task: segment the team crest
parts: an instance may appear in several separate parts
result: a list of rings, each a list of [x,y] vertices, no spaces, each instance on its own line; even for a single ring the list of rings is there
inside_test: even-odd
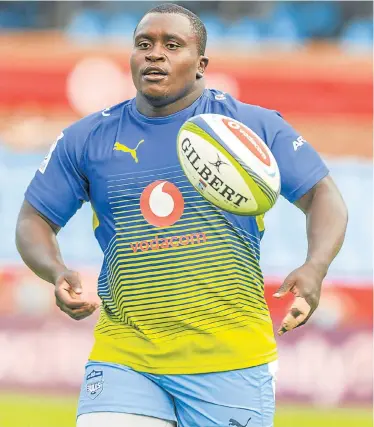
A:
[[[103,388],[104,379],[103,375],[103,371],[97,371],[93,370],[87,375],[86,380],[86,390],[88,394],[88,396],[92,399],[94,399],[102,392]]]

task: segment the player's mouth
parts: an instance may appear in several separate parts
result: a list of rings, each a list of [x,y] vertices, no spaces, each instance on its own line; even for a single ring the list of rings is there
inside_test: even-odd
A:
[[[156,66],[150,66],[146,68],[145,68],[143,72],[142,71],[142,76],[144,80],[154,82],[160,81],[166,78],[168,74],[164,69]]]

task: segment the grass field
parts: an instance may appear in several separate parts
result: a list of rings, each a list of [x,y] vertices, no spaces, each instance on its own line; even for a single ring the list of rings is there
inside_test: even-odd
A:
[[[75,412],[76,398],[39,395],[33,396],[0,394],[0,427],[75,427]],[[274,427],[372,427],[372,412],[370,408],[319,409],[285,406],[279,406],[277,413]]]

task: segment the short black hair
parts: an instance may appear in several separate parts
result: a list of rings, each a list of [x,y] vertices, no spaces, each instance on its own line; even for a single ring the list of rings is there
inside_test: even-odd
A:
[[[189,19],[192,28],[195,34],[197,39],[197,43],[198,51],[199,55],[204,55],[206,47],[207,39],[207,33],[206,28],[204,24],[199,17],[189,10],[179,5],[171,3],[166,3],[157,6],[149,10],[143,17],[143,18],[147,15],[152,13],[171,14],[177,14],[185,16]]]

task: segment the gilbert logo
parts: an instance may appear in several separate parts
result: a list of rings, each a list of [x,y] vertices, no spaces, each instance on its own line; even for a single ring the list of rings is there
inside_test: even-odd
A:
[[[140,206],[144,219],[150,224],[157,227],[167,227],[172,225],[180,219],[184,211],[184,200],[181,192],[175,185],[167,181],[158,180],[147,186],[143,191],[140,198]]]
[[[201,191],[204,191],[208,185],[229,201],[239,207],[242,202],[246,203],[249,199],[232,188],[216,175],[208,165],[206,165],[193,146],[191,141],[187,138],[185,138],[182,143],[182,149],[188,161],[200,176],[199,183],[197,184]],[[224,163],[219,159],[214,166],[217,168]]]
[[[120,143],[121,142],[115,142],[113,149],[114,150],[118,151],[122,151],[126,153],[130,153],[130,154],[136,163],[138,163],[137,150],[140,145],[144,142],[144,139],[143,139],[139,141],[137,145],[134,149],[130,148],[125,145]]]

